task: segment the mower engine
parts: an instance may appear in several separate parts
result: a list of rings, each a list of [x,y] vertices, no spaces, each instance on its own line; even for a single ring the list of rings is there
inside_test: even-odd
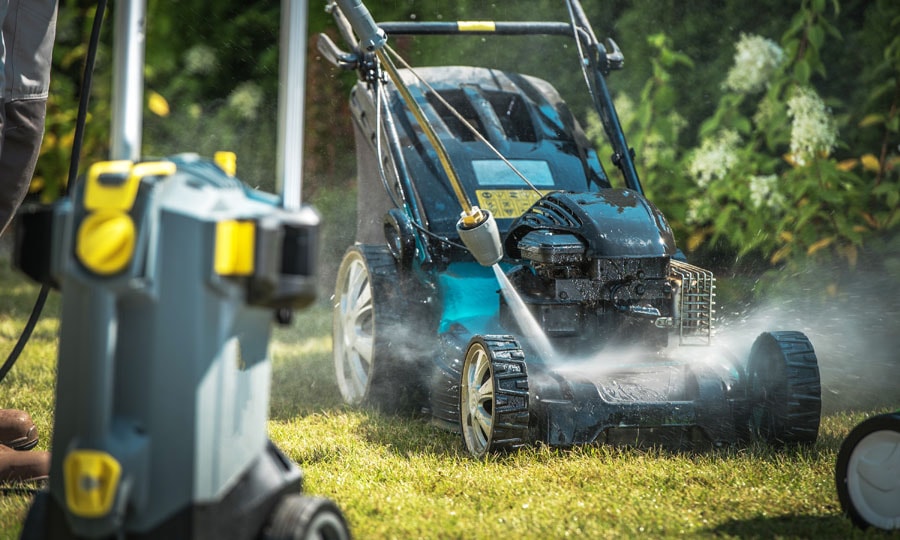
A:
[[[668,329],[677,327],[682,343],[708,344],[712,328],[714,279],[711,273],[678,260],[673,235],[661,212],[639,194],[629,190],[605,189],[589,193],[553,193],[540,200],[511,226],[506,243],[507,254],[524,262],[509,273],[509,279],[548,337],[569,354],[596,351],[598,342],[607,346],[639,343],[658,348],[668,345]],[[501,319],[505,326],[515,320],[508,304],[501,302]]]

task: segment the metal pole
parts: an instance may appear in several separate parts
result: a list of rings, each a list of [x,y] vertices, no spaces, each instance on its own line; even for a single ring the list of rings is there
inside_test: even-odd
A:
[[[115,4],[114,53],[110,158],[114,160],[139,160],[141,153],[143,98],[146,6],[145,0],[123,0]]]
[[[285,209],[300,209],[302,184],[303,146],[304,142],[303,125],[304,118],[306,45],[308,4],[307,0],[281,0],[281,11],[279,89],[277,160],[276,176]]]

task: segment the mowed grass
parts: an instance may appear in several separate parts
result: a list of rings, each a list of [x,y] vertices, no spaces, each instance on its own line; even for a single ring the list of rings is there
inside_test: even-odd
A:
[[[761,445],[696,453],[611,448],[600,446],[562,450],[534,447],[480,461],[470,458],[463,450],[459,436],[439,430],[422,419],[391,416],[345,407],[340,400],[331,363],[331,316],[328,307],[317,306],[299,313],[291,327],[277,328],[271,346],[274,372],[269,427],[271,439],[304,470],[306,493],[332,498],[342,508],[356,538],[620,538],[624,537],[795,538],[878,538],[892,535],[856,531],[841,513],[834,486],[834,465],[840,444],[851,428],[866,417],[898,405],[889,403],[868,410],[831,412],[823,418],[818,442],[810,448],[775,450]],[[44,434],[39,449],[50,449],[59,295],[53,292],[36,332],[17,365],[0,385],[1,406],[28,409]],[[38,290],[0,259],[0,352],[4,360],[24,324]],[[0,493],[0,538],[17,538],[33,492],[15,485]]]

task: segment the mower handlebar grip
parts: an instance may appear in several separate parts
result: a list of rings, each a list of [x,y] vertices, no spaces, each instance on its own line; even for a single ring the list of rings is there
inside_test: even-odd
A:
[[[373,52],[383,47],[387,41],[386,34],[376,24],[370,13],[361,0],[337,0],[337,4],[341,13],[345,16],[353,30],[359,37],[359,45],[362,50],[366,52]]]

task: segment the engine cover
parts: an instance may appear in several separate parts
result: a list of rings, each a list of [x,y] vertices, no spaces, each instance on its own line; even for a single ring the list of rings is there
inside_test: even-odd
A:
[[[631,190],[610,188],[594,192],[573,193],[555,192],[544,196],[510,226],[505,245],[506,253],[513,258],[524,258],[519,242],[529,233],[538,230],[552,231],[556,233],[569,233],[577,237],[585,246],[584,255],[589,259],[612,257],[671,257],[676,251],[674,236],[663,214],[643,196]]]

